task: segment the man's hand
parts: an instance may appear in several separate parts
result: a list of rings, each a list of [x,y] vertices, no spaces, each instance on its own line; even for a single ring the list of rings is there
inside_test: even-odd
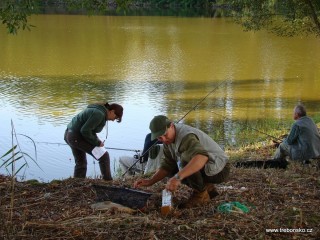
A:
[[[273,144],[274,149],[275,148],[278,148],[281,142],[279,141],[272,140]]]
[[[135,180],[133,187],[136,188],[144,186],[150,186],[160,181],[168,175],[168,172],[166,170],[159,168],[157,171],[151,178],[147,179],[140,179],[136,181]]]
[[[166,189],[172,192],[176,191],[181,183],[182,182],[175,177],[173,177],[169,179],[166,185]]]
[[[151,180],[149,179],[140,179],[134,182],[134,186],[132,187],[136,188],[144,186],[151,186],[152,184]]]

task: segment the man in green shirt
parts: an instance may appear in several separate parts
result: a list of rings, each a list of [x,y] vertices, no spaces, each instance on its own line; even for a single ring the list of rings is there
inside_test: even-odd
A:
[[[214,140],[206,134],[200,130],[184,124],[175,123],[169,120],[166,116],[159,115],[154,117],[150,123],[151,136],[151,140],[157,139],[164,143],[164,158],[161,163],[160,167],[154,175],[149,179],[139,179],[134,183],[134,187],[150,186],[166,177],[170,177],[166,185],[166,189],[173,192],[177,190],[181,183],[186,184],[194,190],[193,195],[185,205],[185,207],[189,207],[198,206],[210,201],[210,198],[216,196],[217,192],[214,187],[214,183],[220,183],[226,181],[229,175],[230,169],[228,162],[228,158],[224,152]]]
[[[288,156],[293,160],[299,161],[303,163],[312,159],[320,156],[320,137],[319,132],[316,125],[312,119],[307,116],[306,109],[303,105],[299,104],[295,106],[293,114],[293,118],[295,122],[292,126],[289,134],[287,138],[280,144],[275,153],[274,160],[284,161],[286,156]]]

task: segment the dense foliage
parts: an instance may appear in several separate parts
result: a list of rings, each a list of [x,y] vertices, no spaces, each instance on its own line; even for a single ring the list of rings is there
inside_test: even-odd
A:
[[[6,27],[9,33],[15,34],[21,29],[29,29],[33,26],[28,23],[28,18],[31,14],[38,13],[40,8],[44,6],[62,6],[68,10],[77,10],[87,14],[107,14],[109,9],[121,10],[125,15],[127,9],[134,8],[161,8],[165,9],[176,8],[183,10],[187,8],[198,9],[223,9],[224,13],[223,16],[229,16],[233,17],[235,21],[243,26],[245,30],[250,31],[265,29],[280,36],[311,35],[320,36],[320,0],[236,0],[232,1],[228,0],[152,0],[145,1],[139,0],[116,0],[112,1],[108,0],[48,0],[44,1],[38,0],[2,0],[0,3],[0,20]],[[216,17],[216,14],[211,15]]]
[[[275,0],[244,0],[240,1],[237,0],[233,1],[220,1],[223,2],[228,2],[232,7],[232,11],[231,15],[235,18],[236,22],[240,23],[247,31],[265,29],[280,36],[309,35],[313,35],[320,36],[320,1],[316,0],[283,0],[279,1]]]
[[[29,29],[29,31],[32,25],[28,24],[27,17],[30,16],[33,11],[33,4],[34,4],[32,0],[23,0],[19,1],[3,0],[0,4],[0,19],[2,23],[3,24],[7,26],[8,32],[12,34],[16,34],[19,29]]]

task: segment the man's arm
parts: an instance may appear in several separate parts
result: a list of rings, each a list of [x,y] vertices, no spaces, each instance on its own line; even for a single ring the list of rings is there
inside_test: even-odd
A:
[[[134,188],[136,188],[144,186],[150,186],[160,181],[164,178],[169,175],[169,172],[164,169],[160,168],[157,171],[151,178],[147,179],[141,179],[137,180],[134,184]]]
[[[169,148],[167,144],[163,144],[163,154],[164,158],[161,160],[160,164],[160,168],[161,168],[167,171],[170,176],[170,174],[172,175],[178,171],[178,168],[177,161],[175,158],[176,156],[173,157],[171,152],[170,152]]]
[[[190,176],[195,173],[199,171],[204,167],[208,160],[208,157],[203,155],[197,154],[199,155],[195,155],[187,165],[177,173],[181,181],[182,180]]]
[[[175,176],[169,179],[167,185],[166,184],[166,189],[173,192],[176,191],[179,186],[184,178],[188,177],[201,169],[202,169],[208,160],[208,157],[203,155],[199,155],[201,154],[194,156],[188,164],[176,174],[177,176],[178,177]]]
[[[290,133],[286,139],[286,141],[289,145],[293,145],[296,141],[298,137],[299,133],[299,127],[295,124],[294,124],[291,129],[290,132]]]
[[[161,165],[160,167],[154,175],[149,179],[140,179],[134,183],[134,186],[135,188],[143,186],[150,186],[163,179],[173,173],[177,171],[178,167],[177,164],[173,158],[172,160],[172,157],[167,145],[165,143],[163,151],[164,155],[164,159],[162,159]]]
[[[175,191],[178,187],[183,179],[184,179],[201,170],[205,165],[208,161],[208,155],[207,151],[203,148],[198,139],[194,134],[188,134],[183,140],[179,149],[181,152],[181,160],[187,162],[188,162],[186,166],[177,173],[177,177],[170,178],[167,184],[166,188],[171,191]]]

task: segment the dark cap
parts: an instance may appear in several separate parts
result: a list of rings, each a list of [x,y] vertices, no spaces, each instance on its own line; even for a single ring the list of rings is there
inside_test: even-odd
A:
[[[158,115],[153,118],[150,123],[149,128],[151,131],[151,141],[155,139],[156,139],[162,135],[164,135],[166,131],[167,127],[170,122],[168,118],[166,116],[162,115]]]

